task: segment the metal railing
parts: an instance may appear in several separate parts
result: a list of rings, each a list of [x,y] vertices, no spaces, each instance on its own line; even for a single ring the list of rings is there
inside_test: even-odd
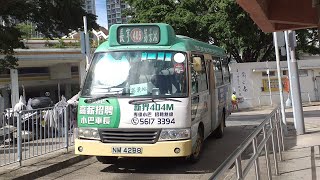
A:
[[[308,92],[301,92],[302,101],[303,102],[309,102],[307,103],[311,104],[311,100],[310,93]],[[272,98],[270,99],[270,95],[268,94],[269,95],[265,94],[267,95],[262,95],[258,96],[258,99],[259,107],[263,106],[260,104],[262,104],[261,101],[262,97],[269,98],[270,105],[272,105],[273,104],[271,100]],[[271,97],[275,97],[274,96],[278,97],[281,95],[278,93],[273,93]],[[304,99],[302,95],[304,94],[306,95],[306,99],[305,97]]]
[[[266,163],[268,178],[270,180],[272,179],[272,171],[269,154],[270,156],[269,144],[271,139],[274,167],[275,171],[275,175],[279,175],[278,162],[278,157],[282,162],[282,151],[284,151],[283,135],[281,117],[281,112],[280,105],[273,110],[255,130],[246,138],[244,142],[240,144],[236,150],[217,168],[213,174],[209,179],[212,180],[221,179],[231,166],[235,164],[236,175],[236,179],[241,180],[245,178],[248,174],[254,163],[255,169],[255,175],[257,180],[261,179],[261,176],[259,162],[259,158],[263,150],[265,155]],[[246,156],[245,152],[250,146],[252,145],[252,155],[243,167],[242,163],[242,156]]]
[[[61,107],[58,106],[54,107],[31,110],[26,110],[18,112],[8,111],[2,114],[2,127],[0,127],[0,167],[10,164],[18,162],[21,164],[23,160],[29,159],[34,157],[43,155],[64,148],[68,151],[68,147],[72,146],[74,142],[73,139],[73,131],[75,119],[72,115],[72,108],[68,106]]]

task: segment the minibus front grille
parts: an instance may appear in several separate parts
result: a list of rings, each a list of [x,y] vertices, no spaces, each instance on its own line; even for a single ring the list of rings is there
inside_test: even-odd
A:
[[[149,129],[99,129],[99,134],[102,142],[105,143],[153,143],[157,142],[160,132],[159,130]]]

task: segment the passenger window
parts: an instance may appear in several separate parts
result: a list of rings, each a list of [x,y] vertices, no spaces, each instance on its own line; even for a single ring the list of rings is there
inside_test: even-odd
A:
[[[227,63],[223,63],[222,66],[223,78],[224,84],[230,83],[230,76],[229,67]]]
[[[192,56],[195,57],[200,57],[201,59],[201,71],[196,71],[192,65],[191,72],[192,90],[192,94],[195,94],[203,91],[208,90],[207,76],[206,69],[206,64],[204,60],[203,56]]]
[[[220,60],[220,58],[214,58],[215,63],[214,67],[214,71],[215,77],[216,86],[221,86],[223,83],[222,68]]]

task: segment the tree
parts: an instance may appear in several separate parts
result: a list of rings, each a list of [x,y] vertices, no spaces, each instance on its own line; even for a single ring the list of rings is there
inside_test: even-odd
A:
[[[318,37],[318,30],[316,29],[305,29],[301,30],[297,30],[296,32],[297,36],[296,35],[298,43],[297,44],[297,54],[307,53],[315,55],[316,54],[320,54],[320,51]]]
[[[135,23],[140,22],[163,22],[172,25],[177,34],[185,35],[195,39],[207,42],[210,42],[218,46],[225,48],[228,54],[232,55],[237,62],[265,61],[274,59],[272,34],[262,32],[251,19],[248,14],[239,7],[234,0],[150,0],[146,1],[142,0],[127,0],[126,2],[132,7],[125,13],[132,16],[131,22]]]
[[[1,0],[0,17],[0,21],[1,19],[5,22],[0,24],[0,53],[5,55],[4,59],[0,59],[0,72],[9,68],[13,68],[17,66],[17,59],[13,57],[15,48],[23,48],[23,43],[19,40],[23,34],[18,27],[16,27],[17,22],[23,22],[28,21],[33,23],[36,28],[35,30],[40,32],[51,39],[54,37],[60,37],[65,34],[67,34],[73,30],[77,30],[83,27],[82,17],[86,15],[88,23],[88,28],[95,28],[99,26],[96,23],[96,16],[92,14],[87,14],[83,8],[84,2],[83,0]]]
[[[16,25],[15,28],[16,28],[20,31],[21,35],[21,38],[27,38],[25,39],[31,38],[32,34],[32,31],[34,31],[34,29],[32,25],[24,23],[20,23]]]

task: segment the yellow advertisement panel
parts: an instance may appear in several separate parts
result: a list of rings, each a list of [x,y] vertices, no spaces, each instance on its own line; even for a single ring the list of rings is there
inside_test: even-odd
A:
[[[279,91],[279,86],[278,79],[276,78],[270,78],[270,85],[271,91]],[[265,92],[269,92],[269,83],[268,79],[262,79],[262,84],[263,86],[262,91]],[[282,82],[284,82],[286,78],[282,78]]]

